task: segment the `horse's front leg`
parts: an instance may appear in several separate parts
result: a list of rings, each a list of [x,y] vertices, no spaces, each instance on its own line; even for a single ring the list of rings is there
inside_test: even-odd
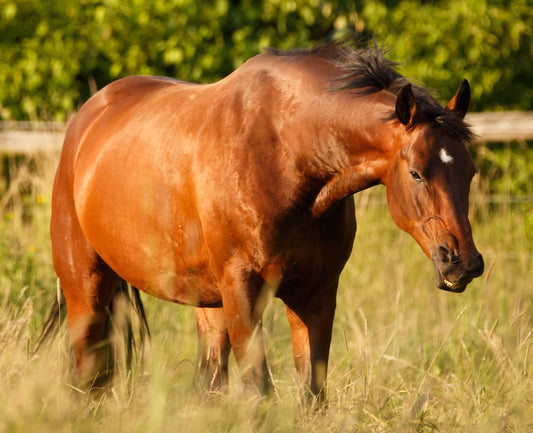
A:
[[[267,369],[262,329],[262,307],[256,307],[257,300],[264,283],[261,277],[250,271],[235,266],[235,268],[226,268],[223,283],[221,287],[224,314],[232,349],[241,374],[245,387],[255,393],[266,394],[271,387]]]
[[[202,390],[206,389],[210,392],[216,392],[228,387],[228,360],[231,349],[223,308],[195,308],[196,314],[198,338],[198,359],[195,377],[195,382],[197,389]]]
[[[329,353],[336,302],[336,291],[337,283],[332,289],[316,294],[303,305],[287,305],[287,317],[291,327],[293,351],[296,368],[303,383],[307,385],[310,391],[319,403],[324,403],[326,395],[326,384]]]

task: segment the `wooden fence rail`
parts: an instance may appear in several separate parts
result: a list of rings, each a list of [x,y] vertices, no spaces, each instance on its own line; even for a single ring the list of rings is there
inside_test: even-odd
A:
[[[507,142],[515,140],[522,141],[529,140],[533,140],[533,111],[519,112],[515,110],[510,112],[489,112],[471,113],[466,116],[466,122],[470,124],[473,130],[478,136],[478,142],[482,143],[491,142]]]
[[[59,151],[62,145],[66,124],[54,122],[11,122],[0,122],[0,154],[6,155],[13,154],[29,154],[38,152]],[[466,120],[472,127],[478,138],[478,143],[495,142],[501,142],[533,140],[533,111],[526,112],[492,112],[472,113],[467,115]]]

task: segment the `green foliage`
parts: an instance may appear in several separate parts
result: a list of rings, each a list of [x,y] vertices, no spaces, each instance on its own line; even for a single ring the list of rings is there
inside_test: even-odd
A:
[[[533,197],[533,149],[530,142],[516,142],[506,143],[508,144],[495,143],[489,147],[485,146],[475,147],[471,150],[474,156],[478,169],[482,175],[482,181],[487,185],[486,189],[489,194],[514,196],[519,200],[518,196],[526,196]]]
[[[471,81],[474,106],[476,110],[501,109],[533,109],[533,90],[530,83],[533,76],[533,41],[532,34],[533,10],[528,0],[510,0],[499,2],[488,0],[469,0],[425,1],[401,1],[396,6],[387,8],[384,4],[397,2],[368,1],[362,10],[362,17],[380,41],[385,39],[393,57],[404,65],[402,71],[406,76],[419,80],[431,87],[442,89],[443,98],[450,99],[463,76]]]
[[[50,2],[35,0],[0,0],[0,119],[65,119],[98,88],[122,76],[137,74],[160,74],[200,82],[211,82],[221,78],[269,45],[285,49],[312,45],[342,35],[375,35],[378,43],[385,41],[394,59],[404,64],[402,71],[407,75],[442,90],[443,97],[450,98],[463,75],[471,80],[477,109],[512,108],[531,109],[533,105],[531,85],[533,44],[531,26],[533,11],[527,0],[510,0],[498,3],[491,0],[409,1],[362,0],[351,3],[338,0],[210,0],[203,2],[192,0],[134,0],[127,2],[116,0],[57,0]]]

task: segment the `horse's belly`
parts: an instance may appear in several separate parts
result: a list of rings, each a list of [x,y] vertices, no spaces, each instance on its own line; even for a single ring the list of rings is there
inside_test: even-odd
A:
[[[94,224],[84,224],[89,240],[101,258],[122,278],[144,292],[162,299],[177,303],[189,305],[216,305],[221,303],[220,294],[210,269],[207,257],[201,244],[196,244],[191,238],[157,230],[156,226],[148,224],[141,227],[137,224],[106,227],[98,227]],[[105,239],[101,236],[92,236],[96,230],[108,233]]]
[[[203,231],[194,207],[190,205],[190,198],[168,185],[159,184],[153,180],[147,181],[146,172],[143,180],[137,177],[117,176],[110,171],[105,174],[96,170],[84,179],[78,179],[75,197],[77,215],[85,235],[97,253],[119,276],[139,289],[157,297],[174,302],[189,305],[218,305],[221,301],[220,294],[210,267],[209,255],[203,237]]]
[[[158,230],[156,225],[147,224],[141,226],[138,219],[135,225],[131,220],[129,226],[122,220],[122,224],[105,227],[96,223],[86,224],[84,229],[90,242],[103,260],[122,278],[144,292],[162,299],[177,303],[189,305],[216,305],[221,303],[220,294],[209,267],[209,262],[199,239],[194,240],[187,236]],[[94,236],[97,231],[107,236]]]

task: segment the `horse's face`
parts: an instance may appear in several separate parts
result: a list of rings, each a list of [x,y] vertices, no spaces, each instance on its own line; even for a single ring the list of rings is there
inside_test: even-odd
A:
[[[442,131],[437,131],[427,123],[415,127],[406,135],[405,142],[388,174],[386,183],[389,208],[393,219],[400,228],[413,236],[434,264],[437,288],[461,293],[470,281],[483,273],[483,259],[475,246],[468,216],[470,183],[476,171],[473,161],[465,145],[460,141]],[[407,126],[412,120],[417,107],[411,107],[408,113],[398,113],[399,120]],[[457,95],[447,106],[453,111],[460,102],[456,102]]]

